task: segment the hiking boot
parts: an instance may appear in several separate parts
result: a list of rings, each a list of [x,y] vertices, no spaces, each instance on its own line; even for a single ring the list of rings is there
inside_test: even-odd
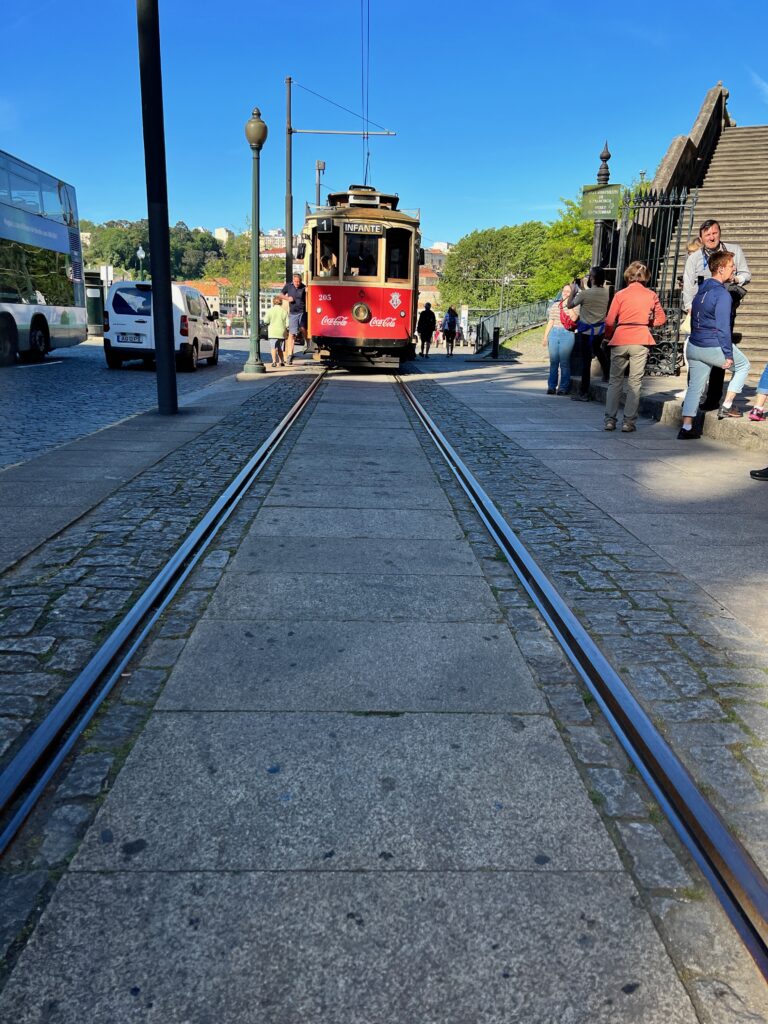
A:
[[[616,419],[612,418],[606,417],[604,424],[604,431],[615,431],[617,423]]]
[[[728,418],[742,418],[744,414],[742,411],[734,406],[727,407],[721,406],[718,411],[717,419],[720,420]]]
[[[632,422],[623,421],[621,429],[622,432],[636,432],[636,425]]]

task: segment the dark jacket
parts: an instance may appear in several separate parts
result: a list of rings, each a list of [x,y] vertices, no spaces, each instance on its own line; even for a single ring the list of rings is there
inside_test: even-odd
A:
[[[720,347],[726,358],[733,359],[731,331],[731,310],[732,302],[731,295],[722,283],[712,278],[704,280],[694,297],[691,308],[691,333],[689,339],[690,344],[700,347]]]
[[[419,316],[417,324],[417,332],[420,334],[429,334],[434,333],[436,326],[436,318],[433,311],[424,309]]]

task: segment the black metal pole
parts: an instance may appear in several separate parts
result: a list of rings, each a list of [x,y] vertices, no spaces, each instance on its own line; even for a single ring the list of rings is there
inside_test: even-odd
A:
[[[293,268],[292,239],[293,235],[293,207],[292,184],[292,136],[291,113],[291,88],[292,80],[290,76],[285,79],[286,87],[286,184],[285,207],[286,257],[286,282],[290,282],[292,278]]]
[[[493,328],[492,341],[492,347],[491,358],[498,359],[499,357],[500,328],[497,326]]]
[[[173,326],[167,191],[158,0],[137,0],[137,13],[139,56],[148,213],[150,274],[152,281],[152,309],[155,349],[158,410],[163,416],[178,413]]]

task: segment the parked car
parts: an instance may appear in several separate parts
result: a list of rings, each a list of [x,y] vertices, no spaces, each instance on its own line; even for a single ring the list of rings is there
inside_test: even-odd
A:
[[[119,369],[125,360],[142,359],[146,363],[153,363],[155,350],[154,328],[152,314],[152,282],[119,281],[111,286],[105,306],[104,317],[104,349],[107,366],[111,369]],[[189,371],[195,371],[201,359],[206,359],[210,366],[217,365],[219,356],[218,312],[211,312],[203,295],[194,287],[172,284],[173,337],[178,369]]]

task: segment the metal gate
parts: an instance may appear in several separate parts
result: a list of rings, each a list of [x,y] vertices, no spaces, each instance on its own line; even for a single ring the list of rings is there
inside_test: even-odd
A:
[[[650,285],[657,293],[667,317],[665,325],[652,331],[657,344],[650,349],[646,373],[655,376],[679,374],[682,363],[682,350],[679,340],[682,311],[682,278],[687,254],[687,242],[692,237],[697,191],[683,189],[665,193],[652,190],[634,194],[627,192],[624,197],[618,224],[611,243],[608,272],[612,273],[616,289],[624,286],[623,275],[628,264],[637,260],[647,265],[651,274]]]

